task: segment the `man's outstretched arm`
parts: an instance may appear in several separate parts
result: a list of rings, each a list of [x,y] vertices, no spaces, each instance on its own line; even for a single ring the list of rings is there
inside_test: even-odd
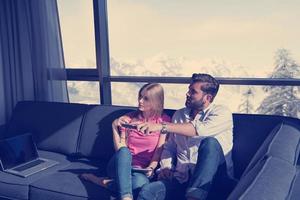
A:
[[[155,124],[147,122],[139,124],[137,124],[137,128],[142,132],[149,133],[155,131],[161,131],[165,125],[168,132],[188,136],[214,136],[220,134],[229,129],[232,129],[232,114],[228,108],[222,106],[218,106],[214,111],[210,112],[204,121],[200,121],[198,118],[190,122],[184,123],[171,123],[159,124]]]

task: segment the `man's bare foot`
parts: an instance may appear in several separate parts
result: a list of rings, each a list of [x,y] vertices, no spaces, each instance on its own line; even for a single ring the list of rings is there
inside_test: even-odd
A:
[[[112,181],[112,179],[110,179],[107,177],[98,177],[93,174],[85,173],[81,175],[81,178],[85,180],[90,181],[96,184],[106,188],[108,183]]]

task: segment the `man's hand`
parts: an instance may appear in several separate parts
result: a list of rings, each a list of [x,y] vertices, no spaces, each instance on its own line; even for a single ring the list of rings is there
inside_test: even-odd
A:
[[[159,174],[158,175],[158,180],[167,179],[171,180],[173,176],[173,171],[171,169],[167,168],[162,168],[164,169],[161,169]]]
[[[159,131],[161,131],[162,127],[162,125],[161,124],[146,122],[142,123],[138,122],[135,123],[136,122],[134,122],[130,124],[137,125],[137,130],[144,133],[144,134],[148,134],[152,132]]]
[[[151,167],[149,167],[145,168],[150,170],[146,172],[145,175],[148,177],[152,177],[154,173],[154,169]]]

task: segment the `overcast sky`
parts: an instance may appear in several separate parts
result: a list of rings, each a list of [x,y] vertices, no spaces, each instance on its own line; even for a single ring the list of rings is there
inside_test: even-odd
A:
[[[159,55],[164,55],[174,58],[184,57],[189,60],[196,60],[200,64],[208,60],[217,60],[217,62],[225,62],[243,66],[251,72],[259,70],[271,70],[274,66],[274,53],[279,48],[288,48],[296,61],[300,61],[300,28],[299,24],[300,16],[300,1],[292,0],[254,0],[250,1],[232,0],[185,0],[108,0],[109,33],[110,41],[110,56],[120,61],[146,60]],[[67,64],[75,66],[92,65],[95,61],[93,23],[92,0],[59,0],[59,8],[63,34],[64,46]]]

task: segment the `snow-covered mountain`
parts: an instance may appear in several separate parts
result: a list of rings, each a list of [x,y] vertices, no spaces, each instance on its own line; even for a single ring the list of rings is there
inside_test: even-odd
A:
[[[247,70],[243,66],[221,60],[211,59],[203,60],[199,60],[191,59],[183,57],[174,58],[163,54],[159,54],[151,58],[143,60],[125,61],[121,61],[114,58],[111,58],[110,62],[111,66],[111,75],[123,75],[154,76],[191,76],[192,73],[208,73],[214,76],[218,77],[248,77],[251,75],[247,73]]]
[[[208,73],[216,77],[252,77],[243,66],[230,63],[223,60],[218,60],[214,59],[210,60],[194,60],[183,57],[175,58],[160,54],[149,59],[132,61],[127,62],[121,61],[111,58],[111,74],[114,75],[129,76],[133,75],[146,76],[162,76],[185,77],[190,77],[192,73]],[[141,85],[142,84],[126,83],[118,84],[113,84],[113,103],[120,105],[136,105],[136,94]],[[220,89],[220,93],[216,99],[216,102],[226,104],[234,111],[238,111],[237,109],[240,104],[242,92],[247,89],[247,86],[228,86],[222,85]],[[165,91],[165,107],[170,108],[179,108],[184,106],[185,96],[188,85],[172,84],[163,84]]]
[[[115,58],[111,58],[110,62],[111,68],[111,74],[117,76],[163,76],[186,77],[190,77],[192,73],[208,73],[217,77],[251,77],[251,74],[248,74],[246,68],[240,65],[231,63],[223,60],[212,59],[202,60],[189,59],[184,57],[174,58],[161,54],[159,54],[151,58],[143,60],[125,61],[118,60]],[[99,103],[99,87],[97,82],[73,82],[69,84],[69,92],[71,101],[86,103]],[[113,104],[120,105],[137,105],[137,94],[139,89],[143,83],[112,83],[112,96]],[[225,104],[231,108],[233,112],[238,112],[238,108],[241,103],[242,93],[249,87],[245,86],[230,86],[222,85],[215,102]],[[188,85],[176,84],[163,84],[165,91],[165,108],[180,108],[184,106],[186,92]],[[263,94],[258,87],[257,91],[259,95],[254,96],[257,105],[263,97],[259,97]]]

